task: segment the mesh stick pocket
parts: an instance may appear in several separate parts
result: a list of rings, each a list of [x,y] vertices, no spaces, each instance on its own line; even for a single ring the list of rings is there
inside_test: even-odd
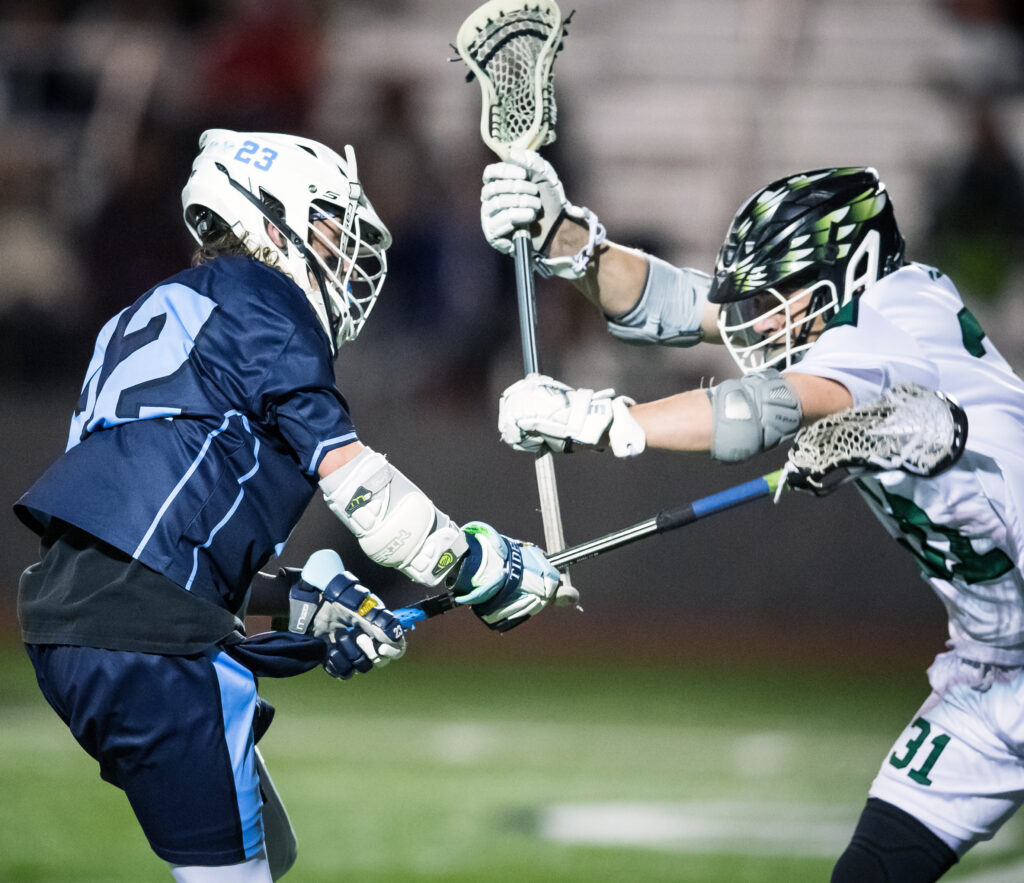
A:
[[[860,471],[901,470],[912,474],[930,477],[940,473],[956,462],[966,445],[967,417],[954,401],[940,392],[914,384],[900,384],[888,390],[875,402],[826,417],[800,430],[795,437],[784,471],[787,483],[794,488],[826,494]]]
[[[459,29],[455,48],[471,70],[467,79],[478,78],[483,94],[481,134],[486,145],[501,157],[514,146],[535,150],[554,141],[557,112],[553,83],[553,65],[565,35],[565,22],[556,3],[551,0],[536,0],[529,2],[510,0],[491,0],[471,14]]]

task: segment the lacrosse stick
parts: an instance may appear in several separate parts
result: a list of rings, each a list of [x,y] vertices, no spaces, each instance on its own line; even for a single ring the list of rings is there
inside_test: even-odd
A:
[[[500,159],[506,160],[513,147],[534,150],[554,141],[557,112],[553,87],[553,67],[565,33],[565,24],[555,0],[490,0],[471,14],[458,30],[455,48],[470,69],[469,80],[475,76],[482,90],[481,139]],[[525,374],[539,373],[536,339],[536,309],[533,279],[533,253],[528,229],[516,229],[513,239],[520,330]],[[565,545],[552,453],[547,449],[536,456],[535,465],[546,546],[549,551],[560,551]],[[578,596],[565,572],[559,592],[564,603],[573,603]]]
[[[934,477],[952,466],[962,454],[967,440],[967,415],[955,402],[940,392],[908,383],[891,388],[878,401],[823,418],[796,433],[784,468],[693,502],[665,509],[647,520],[546,556],[557,570],[655,534],[663,533],[752,501],[772,497],[777,501],[785,485],[823,497],[845,483],[865,473],[897,470],[924,477]],[[394,611],[404,627],[440,614],[456,605],[448,595],[437,595],[411,606]]]

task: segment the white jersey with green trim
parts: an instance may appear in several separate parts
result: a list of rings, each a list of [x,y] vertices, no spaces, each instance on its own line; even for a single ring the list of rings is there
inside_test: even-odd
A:
[[[849,388],[856,406],[877,399],[885,389],[902,382],[913,382],[950,394],[966,411],[969,422],[966,451],[953,469],[927,480],[900,472],[885,472],[857,482],[863,495],[890,533],[918,559],[925,578],[947,606],[951,644],[963,658],[1002,665],[1024,665],[1024,382],[1013,371],[967,309],[950,278],[921,264],[910,264],[878,281],[836,316],[800,362],[788,371],[831,378]]]

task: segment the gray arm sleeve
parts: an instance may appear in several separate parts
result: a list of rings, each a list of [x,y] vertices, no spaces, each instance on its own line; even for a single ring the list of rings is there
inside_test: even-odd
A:
[[[725,461],[741,461],[770,448],[796,433],[800,426],[802,417],[802,406],[796,391],[776,369],[766,369],[757,373],[745,375],[739,379],[731,379],[707,389],[712,408],[712,457]]]
[[[708,275],[693,269],[676,267],[658,258],[647,255],[648,274],[644,290],[637,304],[624,314],[606,317],[608,330],[614,336],[630,344],[639,345],[657,344],[666,346],[687,347],[699,343],[703,335],[701,324],[711,280]]]

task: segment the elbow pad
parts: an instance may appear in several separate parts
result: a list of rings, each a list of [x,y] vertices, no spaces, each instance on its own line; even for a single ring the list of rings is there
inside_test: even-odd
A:
[[[802,409],[800,399],[791,384],[776,369],[766,369],[758,373],[745,375],[739,379],[731,379],[708,389],[707,393],[712,406],[712,457],[725,461],[740,461],[773,447],[783,440],[795,434],[801,425]]]
[[[625,342],[636,345],[660,344],[665,346],[688,347],[699,343],[703,336],[701,324],[710,284],[710,277],[696,270],[679,268],[653,256],[647,256],[648,274],[643,293],[636,305],[624,314],[606,318],[609,333]]]
[[[396,569],[417,582],[430,586],[437,585],[469,550],[461,529],[447,516],[439,511],[426,495],[380,454],[367,447],[353,459],[321,480],[319,484],[329,508],[355,536],[364,552],[376,563]]]

